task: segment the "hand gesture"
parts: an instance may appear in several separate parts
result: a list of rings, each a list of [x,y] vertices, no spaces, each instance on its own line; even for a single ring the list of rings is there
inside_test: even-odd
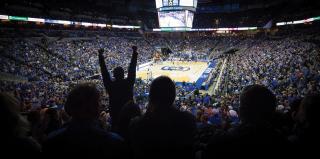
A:
[[[104,53],[104,49],[102,48],[98,50],[100,56],[101,55]]]
[[[137,52],[137,46],[133,45],[135,46],[132,46],[132,48],[133,52]]]

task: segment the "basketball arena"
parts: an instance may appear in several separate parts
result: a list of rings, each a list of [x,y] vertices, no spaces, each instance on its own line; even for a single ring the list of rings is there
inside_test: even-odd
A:
[[[44,158],[88,158],[163,159],[167,158],[182,159],[217,159],[236,154],[236,159],[249,156],[257,153],[256,157],[268,154],[278,158],[280,153],[295,155],[299,153],[306,157],[319,143],[320,77],[320,0],[68,0],[1,0],[0,11],[0,99],[1,155],[11,158],[26,159],[40,156]]]

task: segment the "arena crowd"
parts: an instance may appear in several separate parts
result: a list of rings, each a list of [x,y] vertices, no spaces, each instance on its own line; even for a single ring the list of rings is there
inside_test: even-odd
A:
[[[4,128],[1,134],[4,139],[3,146],[9,151],[17,150],[26,153],[59,156],[61,152],[70,155],[74,153],[90,156],[101,155],[108,157],[159,158],[172,154],[184,158],[211,158],[216,154],[226,152],[226,146],[232,147],[235,152],[243,150],[242,144],[255,150],[257,145],[270,145],[275,148],[284,147],[302,148],[310,145],[319,139],[316,116],[319,109],[320,73],[319,44],[311,42],[312,38],[319,39],[319,35],[303,39],[298,36],[290,34],[283,38],[274,38],[265,36],[253,37],[191,37],[182,39],[155,37],[142,37],[118,36],[110,37],[53,39],[49,38],[20,38],[6,39],[1,44],[0,72],[10,80],[1,80],[1,111],[0,120]],[[171,59],[190,60],[217,61],[217,68],[213,71],[212,80],[222,78],[216,93],[212,95],[202,92],[193,84],[176,85],[170,78],[163,76],[147,81],[135,78],[136,66],[152,61],[158,45],[171,48]],[[238,51],[231,54],[222,54],[235,47]],[[225,59],[227,64],[224,70],[221,66]]]

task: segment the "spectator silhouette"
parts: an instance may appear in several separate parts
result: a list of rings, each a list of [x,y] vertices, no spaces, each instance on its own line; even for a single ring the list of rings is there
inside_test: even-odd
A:
[[[118,121],[119,114],[123,106],[127,103],[131,101],[133,101],[133,89],[136,76],[137,55],[138,55],[136,46],[132,46],[133,51],[132,58],[131,57],[131,62],[128,69],[128,75],[126,79],[124,77],[124,71],[122,67],[116,67],[113,71],[113,75],[115,79],[113,82],[111,79],[111,77],[108,71],[105,63],[103,54],[104,50],[102,49],[99,50],[99,61],[104,85],[106,90],[109,95],[110,101],[109,99],[110,109],[110,114],[112,122],[112,128],[113,130],[116,126]]]
[[[146,114],[145,114],[140,118],[133,121],[130,127],[132,148],[137,158],[163,158],[176,156],[183,158],[192,158],[192,147],[196,124],[194,117],[190,114],[186,112],[182,112],[175,108],[173,104],[176,96],[175,84],[169,77],[161,76],[155,79],[154,79],[150,87],[149,102]]]
[[[129,141],[129,126],[131,121],[135,118],[141,116],[141,111],[138,105],[132,102],[131,102],[123,106],[123,107],[119,115],[119,123],[116,129],[116,130],[125,140]]]
[[[233,147],[234,152],[247,152],[244,150],[257,151],[265,151],[264,149],[260,149],[262,145],[266,146],[267,145],[272,147],[277,151],[277,147],[281,147],[287,143],[285,138],[278,130],[274,128],[272,122],[275,114],[276,108],[276,98],[274,94],[269,90],[265,87],[260,85],[252,85],[245,87],[240,96],[240,116],[241,124],[228,132],[215,134],[209,143],[204,154],[205,158],[211,158],[216,155],[229,151],[229,149],[224,149],[227,147]]]
[[[72,118],[69,124],[64,128],[50,134],[47,141],[43,145],[43,151],[46,155],[55,156],[55,155],[59,156],[62,154],[69,156],[74,155],[78,155],[82,157],[94,157],[98,156],[109,157],[122,157],[124,151],[125,153],[126,149],[123,143],[123,139],[117,135],[106,131],[99,125],[98,119],[100,112],[100,94],[94,85],[88,84],[81,84],[74,88],[68,95],[67,100],[65,104],[65,110]]]
[[[299,144],[301,146],[303,145],[302,149],[306,147],[304,146],[310,147],[314,145],[320,141],[319,138],[319,117],[318,115],[320,111],[319,112],[320,100],[320,95],[318,94],[313,94],[305,97],[302,101],[299,108],[297,115],[297,129],[295,133],[296,133],[297,138],[294,142],[295,144]]]
[[[47,135],[56,130],[60,128],[61,126],[62,125],[60,120],[59,113],[55,108],[50,108],[46,110],[44,116],[43,122],[44,126],[43,125],[44,133]]]
[[[3,155],[7,153],[10,154],[10,157],[18,156],[22,154],[26,156],[34,157],[34,155],[40,153],[40,145],[31,138],[27,137],[27,132],[29,131],[29,127],[28,123],[20,114],[19,102],[15,98],[10,95],[4,93],[0,93],[0,123],[2,128],[0,132],[1,140],[1,154]]]

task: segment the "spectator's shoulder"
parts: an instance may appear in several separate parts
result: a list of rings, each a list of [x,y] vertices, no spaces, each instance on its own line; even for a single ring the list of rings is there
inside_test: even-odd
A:
[[[14,149],[18,151],[16,152],[31,153],[35,153],[40,152],[40,146],[33,138],[21,137],[17,137],[19,138],[11,139],[10,142],[5,149],[10,151]],[[3,142],[6,143],[6,141]]]
[[[129,154],[124,153],[123,155],[123,152],[128,152],[128,146],[125,142],[125,141],[121,136],[116,133],[112,132],[109,132],[105,130],[100,129],[98,133],[99,133],[100,137],[101,137],[99,142],[101,142],[101,146],[104,147],[105,151],[105,152],[109,152],[113,155],[125,156]],[[106,155],[109,156],[109,154]]]
[[[50,133],[48,136],[48,140],[50,140],[58,137],[63,136],[63,135],[66,131],[66,128],[62,128],[60,129],[59,129]]]
[[[65,135],[66,129],[67,128],[64,128],[57,130],[49,134],[47,138],[42,145],[42,151],[45,153],[50,153],[55,150],[56,150],[57,146],[62,141],[63,141]]]
[[[105,133],[109,136],[108,137],[111,141],[118,142],[124,142],[124,139],[119,135],[115,133],[111,132],[107,132]]]
[[[103,129],[99,128],[95,128],[92,130],[90,130],[94,133],[90,135],[92,135],[99,138],[103,140],[107,140],[111,142],[124,142],[124,139],[122,137],[115,133],[107,131]]]
[[[190,113],[185,111],[179,111],[178,109],[178,112],[182,119],[186,120],[190,120],[195,122],[196,120],[194,116]]]
[[[129,126],[129,129],[132,129],[137,128],[135,127],[141,124],[141,122],[143,122],[144,117],[145,119],[145,115],[141,116],[134,117],[133,120],[132,118]]]

